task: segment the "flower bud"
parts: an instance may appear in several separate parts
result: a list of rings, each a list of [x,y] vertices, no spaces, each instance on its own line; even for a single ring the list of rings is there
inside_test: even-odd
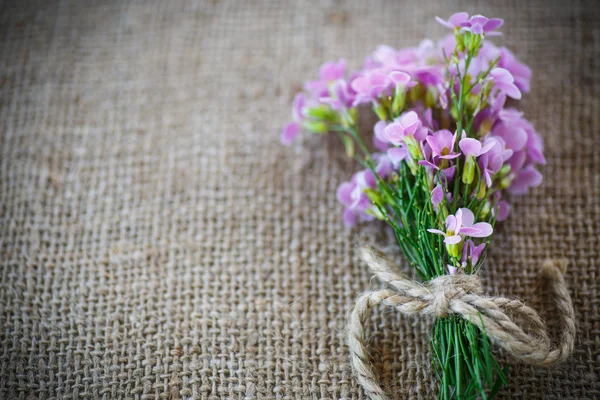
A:
[[[403,109],[405,102],[405,93],[403,87],[399,85],[397,85],[395,91],[394,98],[392,104],[392,113],[394,116],[399,115],[400,111]]]
[[[486,219],[490,212],[491,212],[492,206],[490,202],[491,201],[486,201],[480,213],[479,218],[480,219]]]
[[[438,94],[436,89],[432,87],[429,87],[426,92],[425,95],[425,106],[429,108],[433,108],[437,103],[438,98]]]
[[[464,243],[461,242],[454,244],[446,244],[446,248],[451,258],[459,258],[462,251],[463,244]]]
[[[379,119],[383,121],[387,121],[388,119],[387,111],[386,110],[384,106],[380,104],[376,104],[378,105],[374,105],[374,111],[379,118]]]
[[[328,131],[328,126],[325,122],[319,121],[312,121],[308,120],[303,122],[303,127],[308,131],[314,133],[327,133]]]
[[[372,203],[377,204],[383,204],[382,199],[380,193],[373,189],[364,189],[365,196],[366,195]]]
[[[482,138],[484,136],[491,131],[494,121],[490,118],[485,118],[481,123],[479,133]]]
[[[465,37],[463,36],[466,36],[462,34],[459,29],[456,29],[455,32],[456,48],[458,52],[463,52],[465,49],[465,40],[464,42]]]
[[[326,106],[318,106],[320,107],[306,108],[306,115],[314,119],[327,121],[334,122],[338,119],[338,113]]]
[[[476,195],[477,199],[481,200],[482,199],[485,197],[487,191],[487,187],[482,181],[482,183],[478,192]]]
[[[512,183],[512,178],[509,176],[505,176],[507,177],[502,178],[498,184],[498,188],[502,190],[510,187]]]
[[[475,165],[476,165],[474,157],[470,156],[467,156],[462,176],[462,182],[466,184],[470,184],[473,182],[475,173]]]
[[[508,164],[504,164],[506,165],[503,165],[499,172],[497,174],[498,178],[501,179],[505,177],[509,174],[511,170],[511,166]]]
[[[410,136],[406,136],[404,140],[406,147],[411,159],[415,160],[419,160],[423,159],[423,155],[419,144],[414,137]]]

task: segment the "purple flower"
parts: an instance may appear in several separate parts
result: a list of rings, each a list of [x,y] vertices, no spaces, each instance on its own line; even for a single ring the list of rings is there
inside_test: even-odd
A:
[[[307,101],[303,93],[298,93],[294,98],[292,110],[292,117],[294,122],[289,123],[285,125],[281,133],[280,140],[282,144],[289,147],[301,131],[301,125],[302,121],[306,118],[305,111],[307,105]]]
[[[542,174],[531,165],[529,165],[518,172],[516,176],[508,190],[512,193],[517,195],[526,193],[530,187],[535,187],[540,185],[543,179]]]
[[[365,103],[374,102],[382,95],[392,95],[392,90],[396,87],[411,87],[416,83],[411,80],[410,75],[404,72],[395,70],[391,70],[384,68],[378,68],[365,71],[352,80],[350,86],[357,93],[353,103],[354,106]]]
[[[528,93],[530,89],[530,82],[532,74],[531,69],[525,64],[519,62],[511,51],[504,47],[500,47],[501,57],[499,61],[498,66],[507,70],[511,73],[514,78],[515,85],[523,92]]]
[[[433,157],[438,157],[442,159],[453,159],[460,156],[460,154],[454,152],[454,146],[456,139],[457,135],[455,132],[454,136],[449,130],[444,129],[436,132],[435,134],[426,137],[427,142],[431,148]]]
[[[493,137],[497,140],[502,140],[512,151],[512,155],[505,161],[511,168],[511,174],[509,178],[512,182],[511,186],[508,190],[513,193],[518,194],[522,194],[526,193],[529,187],[537,186],[541,183],[542,177],[540,173],[533,167],[533,163],[542,164],[546,163],[543,153],[543,141],[530,122],[523,118],[521,113],[513,109],[506,109],[499,113],[499,118],[492,131]],[[490,158],[490,166],[492,161]]]
[[[386,121],[378,121],[374,127],[374,131],[373,142],[375,147],[379,150],[383,152],[387,151],[389,142],[385,138],[384,130],[386,126]]]
[[[405,147],[392,147],[387,150],[387,155],[390,160],[395,168],[398,168],[401,162],[402,161],[406,159],[408,155],[408,153]]]
[[[474,237],[485,237],[490,236],[493,232],[493,228],[489,223],[483,222],[474,223],[474,214],[467,208],[460,208],[455,215],[449,215],[446,219],[446,232],[436,229],[427,229],[430,233],[440,234],[445,237],[444,242],[447,244],[456,244],[461,242],[463,238],[467,236]]]
[[[508,216],[510,212],[510,207],[509,203],[503,200],[502,200],[497,203],[496,208],[497,213],[496,218],[497,221],[502,221],[508,218]]]
[[[448,271],[450,275],[455,275],[457,273],[458,269],[458,268],[449,264],[447,266]]]
[[[365,189],[376,188],[376,182],[375,177],[370,170],[365,170],[356,173],[350,182],[343,183],[338,187],[337,194],[338,200],[346,207],[343,216],[343,221],[346,226],[353,226],[356,222],[361,221],[371,220],[375,217],[366,213],[367,210],[372,207],[372,203],[364,192]]]
[[[481,15],[473,15],[469,20],[469,21],[461,24],[461,28],[471,32],[473,34],[481,35],[479,34],[497,35],[498,33],[493,31],[500,28],[503,24],[503,20],[498,18],[493,18],[489,19]]]
[[[444,199],[444,190],[441,184],[439,184],[432,190],[431,195],[431,201],[434,209],[437,213],[439,211],[440,205]],[[446,193],[446,198],[449,202],[451,201],[452,197],[451,193]]]
[[[516,152],[524,150],[531,161],[540,164],[547,164],[543,152],[543,141],[541,137],[535,130],[532,124],[523,117],[521,112],[511,108],[500,111],[499,116],[499,121],[493,126],[492,135],[500,137],[504,140],[506,147]]]
[[[399,71],[393,71],[388,74],[388,75],[390,79],[395,85],[400,86],[407,86],[411,81],[411,77],[407,73]]]
[[[460,28],[463,23],[467,22],[469,18],[469,14],[465,12],[460,12],[454,14],[446,21],[439,17],[435,16],[436,21],[442,25],[450,29],[455,29]]]
[[[374,157],[377,162],[375,169],[376,174],[381,178],[384,179],[390,175],[393,171],[394,164],[388,155],[384,153],[376,154],[375,153]]]
[[[339,79],[332,83],[326,96],[320,97],[319,100],[321,103],[328,104],[333,109],[339,112],[341,112],[352,107],[355,97],[355,93],[345,79]]]
[[[459,12],[451,16],[448,21],[446,21],[436,16],[436,21],[448,28],[457,30],[458,29],[468,31],[474,34],[498,34],[492,31],[494,31],[503,25],[503,19],[493,18],[489,19],[481,15],[475,15],[469,18],[469,14],[465,12]]]
[[[290,146],[300,132],[300,126],[297,122],[292,122],[285,125],[281,133],[280,139],[282,144],[286,146]]]
[[[476,265],[486,245],[483,243],[477,246],[476,247],[472,240],[466,240],[463,248],[461,260],[462,263],[465,264],[470,260],[471,265],[474,266]]]
[[[407,111],[385,128],[384,133],[385,139],[389,142],[395,145],[399,145],[403,143],[406,137],[414,137],[418,140],[423,140],[426,133],[420,130],[422,124],[416,112],[412,111]]]
[[[361,75],[355,78],[351,82],[351,87],[357,94],[353,104],[354,106],[365,103],[373,102],[385,92],[389,94],[393,82],[386,72],[381,69],[367,70]]]
[[[343,58],[336,62],[326,62],[320,67],[318,80],[310,81],[306,82],[304,86],[306,90],[313,94],[315,98],[323,97],[328,95],[329,85],[335,81],[343,78],[345,74],[346,62]]]
[[[432,191],[431,194],[431,201],[434,208],[437,211],[439,208],[440,203],[443,201],[444,195],[443,189],[441,185],[438,184]]]
[[[307,105],[307,100],[304,93],[297,93],[294,98],[292,109],[292,117],[295,122],[301,122],[306,116],[304,111]]]
[[[514,83],[514,78],[511,73],[507,70],[503,68],[496,67],[491,70],[489,76],[487,79],[492,81],[496,89],[504,93],[508,96],[515,99],[521,99],[521,93],[518,87]]]

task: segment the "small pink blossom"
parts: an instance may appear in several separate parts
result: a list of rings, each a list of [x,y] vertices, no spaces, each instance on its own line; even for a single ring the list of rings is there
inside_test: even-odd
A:
[[[341,59],[336,62],[332,61],[324,63],[320,68],[319,73],[319,78],[320,79],[306,82],[304,86],[307,91],[313,94],[316,99],[328,95],[329,86],[336,80],[344,78],[346,66],[346,60]]]
[[[470,260],[471,265],[474,266],[476,265],[486,245],[483,243],[477,246],[476,246],[472,240],[467,240],[464,245],[462,253],[461,262],[465,264]]]
[[[422,124],[416,112],[412,111],[407,111],[385,128],[384,133],[385,139],[389,142],[395,145],[399,145],[403,144],[407,136],[414,137],[418,140],[423,140],[426,133],[420,129]]]
[[[442,159],[453,159],[461,155],[458,153],[454,152],[454,147],[457,136],[455,132],[454,136],[449,130],[444,130],[437,131],[437,132],[430,136],[427,136],[426,139],[432,151],[432,155],[435,157],[438,157]]]
[[[427,229],[429,232],[443,235],[445,244],[456,244],[461,242],[463,238],[467,236],[474,237],[485,237],[490,236],[493,232],[493,228],[489,223],[483,222],[474,223],[474,214],[467,208],[460,208],[455,215],[449,215],[446,219],[446,232],[436,229]]]
[[[496,67],[491,70],[489,76],[487,79],[492,81],[496,89],[510,97],[514,99],[521,99],[521,92],[514,82],[514,78],[511,73],[507,70],[503,68]]]

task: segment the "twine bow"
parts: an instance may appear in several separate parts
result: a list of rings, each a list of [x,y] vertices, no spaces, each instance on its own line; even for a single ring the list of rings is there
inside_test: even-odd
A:
[[[463,274],[442,276],[425,283],[413,281],[394,268],[391,268],[388,261],[378,256],[369,248],[361,248],[360,253],[361,257],[379,279],[387,284],[390,288],[365,292],[358,299],[351,313],[347,338],[351,356],[351,361],[358,381],[373,400],[382,400],[387,398],[374,375],[365,343],[364,325],[371,309],[381,303],[395,308],[405,315],[430,315],[442,317],[452,314],[459,315],[481,329],[484,327],[489,340],[506,351],[509,355],[518,360],[530,364],[547,366],[565,361],[573,351],[576,330],[572,303],[561,271],[555,263],[544,263],[542,270],[543,275],[549,280],[551,295],[558,310],[558,315],[564,328],[559,345],[552,350],[549,334],[543,321],[536,311],[517,300],[500,297],[491,297],[483,296],[480,280],[476,275],[467,275]],[[522,326],[517,325],[515,319],[521,320]]]

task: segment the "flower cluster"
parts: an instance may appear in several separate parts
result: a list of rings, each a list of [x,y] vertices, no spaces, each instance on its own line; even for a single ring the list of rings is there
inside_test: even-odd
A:
[[[545,164],[542,138],[517,109],[507,106],[508,100],[517,100],[530,89],[531,70],[504,47],[498,47],[486,40],[486,36],[497,34],[503,23],[501,19],[458,13],[446,20],[436,19],[454,32],[436,44],[426,39],[418,47],[396,50],[388,46],[381,46],[365,61],[362,69],[348,73],[345,60],[325,63],[319,70],[319,79],[304,84],[305,91],[295,96],[292,121],[283,129],[281,141],[288,146],[302,130],[316,133],[337,132],[343,137],[357,126],[356,106],[370,104],[380,119],[373,129],[374,148],[380,153],[370,154],[371,160],[377,160],[381,180],[397,179],[401,166],[406,165],[414,177],[423,169],[435,210],[446,215],[460,202],[464,204],[474,197],[484,205],[477,219],[485,219],[488,214],[500,221],[508,216],[509,205],[503,198],[506,191],[515,194],[525,194],[529,188],[541,184],[542,177],[535,164]],[[367,168],[339,187],[338,198],[345,208],[343,220],[346,225],[386,217],[373,200],[378,189],[377,180],[371,168]],[[351,132],[344,142],[353,155],[355,132]],[[451,203],[454,207],[440,207],[440,203]],[[462,198],[453,199],[454,194]]]
[[[447,20],[435,17],[439,23],[453,31],[437,43],[426,39],[416,47],[397,50],[388,46],[379,46],[372,55],[366,58],[360,71],[347,72],[345,60],[326,63],[320,68],[318,80],[308,82],[294,100],[293,121],[284,127],[281,137],[282,143],[289,145],[301,131],[338,134],[348,154],[357,159],[364,168],[338,188],[337,197],[344,207],[343,221],[348,227],[362,221],[384,220],[393,228],[399,243],[408,260],[425,281],[444,274],[473,273],[480,267],[496,222],[507,218],[510,209],[507,194],[520,195],[541,183],[543,177],[536,167],[546,163],[543,153],[543,141],[532,125],[514,105],[530,90],[531,70],[506,48],[497,46],[486,39],[499,33],[504,20],[461,12],[453,15]],[[358,131],[357,107],[369,104],[379,119],[372,130],[372,153]]]

